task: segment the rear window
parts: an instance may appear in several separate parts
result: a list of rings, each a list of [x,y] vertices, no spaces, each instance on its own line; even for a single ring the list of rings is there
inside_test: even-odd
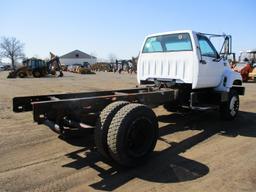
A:
[[[150,37],[146,40],[142,53],[164,52],[186,51],[192,51],[192,45],[190,37],[188,33],[182,33],[178,34],[162,35],[160,36]]]

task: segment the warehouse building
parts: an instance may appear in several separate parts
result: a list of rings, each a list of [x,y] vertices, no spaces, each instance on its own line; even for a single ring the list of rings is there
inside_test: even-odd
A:
[[[62,65],[68,65],[79,64],[83,64],[81,65],[85,64],[90,63],[88,64],[93,64],[97,62],[97,58],[81,51],[79,50],[75,50],[73,51],[68,53],[60,57],[60,61]]]

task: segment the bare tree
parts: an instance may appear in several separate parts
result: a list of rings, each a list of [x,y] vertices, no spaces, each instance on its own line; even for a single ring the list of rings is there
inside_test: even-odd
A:
[[[114,63],[116,61],[117,57],[112,53],[110,54],[109,55],[109,59],[110,63]]]
[[[12,61],[11,62],[13,69],[15,69],[15,62],[19,59],[25,58],[24,57],[25,55],[23,51],[24,51],[24,44],[15,38],[13,37],[3,37],[0,43],[0,56],[1,54],[3,58],[4,57],[8,58]]]

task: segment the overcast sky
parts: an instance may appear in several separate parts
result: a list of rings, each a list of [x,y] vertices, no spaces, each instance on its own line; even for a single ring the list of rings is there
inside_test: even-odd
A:
[[[28,57],[37,56],[44,58],[48,56],[50,51],[60,56],[73,50],[78,49],[89,54],[92,53],[98,57],[107,59],[110,54],[114,54],[119,58],[127,58],[138,55],[144,36],[152,33],[184,29],[192,29],[196,31],[211,33],[222,33],[224,32],[233,36],[233,48],[236,52],[249,49],[256,48],[256,15],[255,11],[256,7],[256,1],[252,0],[204,0],[154,0],[156,1],[145,0],[73,0],[0,0],[0,36],[13,36],[25,43],[25,52]]]

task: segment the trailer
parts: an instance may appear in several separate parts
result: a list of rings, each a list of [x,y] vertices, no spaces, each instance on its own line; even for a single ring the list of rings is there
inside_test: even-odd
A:
[[[154,149],[158,138],[158,121],[156,116],[152,109],[161,105],[168,111],[177,111],[181,109],[194,110],[219,110],[221,118],[225,120],[233,120],[237,116],[239,109],[239,95],[244,95],[245,90],[242,84],[242,79],[239,73],[232,71],[226,58],[221,56],[215,49],[207,36],[209,35],[196,32],[189,30],[155,34],[146,37],[139,57],[137,78],[140,86],[132,89],[126,89],[91,92],[45,95],[21,97],[15,97],[13,100],[13,112],[23,112],[32,111],[34,120],[39,124],[46,124],[54,131],[63,135],[67,134],[69,130],[76,129],[85,129],[93,132],[96,147],[98,151],[102,156],[123,166],[131,167],[144,162]],[[230,40],[232,36],[220,35],[210,35],[212,37],[224,37],[224,42],[225,54],[229,54]]]

